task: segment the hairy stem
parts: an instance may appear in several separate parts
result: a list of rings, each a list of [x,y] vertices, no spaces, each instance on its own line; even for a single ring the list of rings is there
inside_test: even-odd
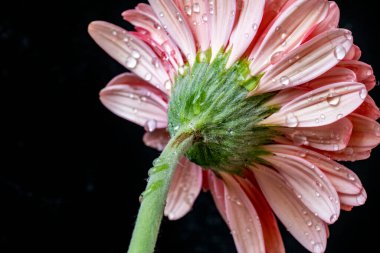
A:
[[[166,202],[167,195],[172,177],[179,160],[192,144],[193,138],[191,131],[181,129],[169,142],[160,156],[153,162],[153,166],[149,171],[149,179],[146,189],[142,195],[142,201],[133,233],[129,248],[128,253],[153,253],[155,246]]]

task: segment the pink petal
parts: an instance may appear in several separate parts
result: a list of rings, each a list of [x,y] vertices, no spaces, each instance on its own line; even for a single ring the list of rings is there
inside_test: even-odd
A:
[[[323,152],[323,154],[332,159],[339,161],[351,161],[351,162],[359,160],[364,160],[369,158],[370,156],[371,151],[369,150],[362,150],[361,148],[357,148],[348,146],[348,147],[342,150],[334,152]]]
[[[222,174],[223,181],[225,182],[225,199],[226,215],[229,227],[230,227],[232,235],[234,239],[236,247],[239,253],[261,252],[265,252],[265,247],[263,233],[260,221],[257,217],[259,217],[249,198],[236,180],[230,174]]]
[[[209,21],[211,18],[209,7],[210,5],[208,1],[195,1],[197,2],[186,0],[175,0],[178,7],[182,12],[183,15],[186,19],[202,51],[206,51],[210,45],[210,32],[211,26]]]
[[[366,201],[367,197],[367,193],[365,192],[364,187],[360,193],[355,195],[341,194],[339,195],[340,201],[344,206],[359,206],[363,205]]]
[[[153,47],[155,47],[160,50],[162,55],[170,61],[174,68],[178,69],[178,65],[181,66],[183,65],[183,60],[181,54],[179,50],[175,44],[165,31],[160,25],[160,22],[157,18],[152,9],[149,5],[145,4],[139,4],[135,10],[128,10],[122,13],[124,19],[132,24],[136,27],[136,30],[140,31],[144,34],[148,33],[149,40],[145,41]]]
[[[356,110],[355,109],[354,113],[365,116],[374,120],[375,120],[379,119],[380,115],[380,111],[374,100],[370,97],[372,96],[367,96],[365,100],[361,106]]]
[[[324,222],[320,218],[315,216],[312,212],[308,210],[300,200],[296,198],[292,190],[281,175],[277,173],[273,170],[263,165],[255,165],[258,167],[252,168],[259,185],[272,209],[277,216],[285,226],[290,233],[307,249],[312,252],[319,253],[324,252],[326,246],[327,236]]]
[[[316,127],[302,128],[293,128],[281,127],[277,129],[289,139],[292,140],[295,145],[299,146],[303,145],[312,147],[317,149],[329,151],[335,151],[344,149],[347,145],[350,139],[351,134],[352,130],[352,124],[349,119],[344,118],[331,124],[323,126]]]
[[[163,91],[168,92],[164,84],[171,84],[170,79],[160,60],[157,59],[156,55],[151,48],[130,32],[128,32],[119,27],[109,23],[101,21],[94,21],[89,26],[89,33],[99,46],[103,48],[107,53],[121,64],[142,78],[145,79]]]
[[[231,54],[227,64],[227,67],[231,66],[235,61],[241,57],[248,47],[256,34],[263,16],[265,1],[263,0],[248,0],[246,1],[242,1],[242,8],[240,12],[240,16],[236,25],[231,35],[229,43],[228,50],[231,49]]]
[[[334,223],[338,218],[340,211],[340,206],[336,202],[338,198],[337,192],[333,186],[323,173],[315,164],[311,163],[300,157],[290,155],[279,152],[275,154],[277,156],[268,156],[264,158],[267,161],[279,172],[292,187],[295,195],[314,213],[327,223]]]
[[[321,75],[336,65],[339,61],[343,59],[352,44],[352,37],[349,31],[341,29],[336,29],[322,34],[316,37],[297,48],[289,54],[282,60],[275,65],[264,75],[257,89],[252,92],[254,94],[274,91],[296,86],[307,82]]]
[[[349,118],[353,124],[353,132],[349,144],[350,147],[364,148],[370,150],[376,147],[380,142],[380,124],[376,121],[370,118],[361,115],[355,114],[350,114]]]
[[[335,2],[329,2],[329,8],[328,13],[326,17],[322,22],[318,24],[314,30],[309,35],[306,40],[307,41],[327,31],[329,31],[338,27],[340,18],[340,12],[339,8]]]
[[[208,180],[209,185],[208,185],[214,201],[219,212],[224,220],[227,222],[226,206],[225,199],[225,187],[223,181],[216,176],[212,171],[208,170],[207,169],[208,177],[207,176]]]
[[[285,253],[285,251],[281,235],[278,227],[277,222],[270,207],[260,189],[257,183],[251,182],[246,179],[240,177],[236,177],[236,179],[247,195],[255,208],[259,217],[263,232],[266,251],[266,253]]]
[[[212,26],[211,33],[211,44],[213,59],[216,55],[222,49],[224,49],[228,42],[232,29],[235,20],[236,10],[236,1],[214,0],[209,0],[210,6],[210,11],[212,11],[213,15],[211,15],[211,23],[212,21],[211,28]]]
[[[195,59],[196,50],[195,43],[192,33],[190,29],[189,25],[177,7],[172,0],[149,0],[149,2],[161,23],[163,28],[168,32],[171,37],[176,43],[191,65]]]
[[[144,134],[143,141],[146,146],[162,151],[167,144],[169,142],[170,138],[169,134],[166,129],[157,129],[151,132],[149,131]]]
[[[335,67],[326,72],[326,73],[311,81],[302,85],[282,90],[271,99],[267,104],[270,105],[278,105],[285,104],[306,93],[310,91],[321,87],[329,84],[341,82],[352,82],[356,81],[356,76],[354,72],[346,68]]]
[[[352,171],[344,166],[321,154],[317,152],[299,147],[288,145],[269,145],[264,148],[270,152],[279,153],[283,153],[295,156],[299,156],[317,166],[323,172],[334,187],[338,193],[349,194],[357,194],[361,192],[363,188],[362,184],[360,180],[356,174]]]
[[[167,127],[167,103],[163,100],[162,93],[143,80],[131,73],[130,73],[120,75],[112,80],[100,93],[100,101],[111,111],[121,117],[137,124],[143,126],[149,122],[151,129]]]
[[[301,1],[296,1],[282,12],[279,15],[262,35],[257,44],[254,48],[249,58],[252,62],[250,68],[253,75],[256,75],[262,72],[265,68],[281,59],[283,54],[288,52],[297,47],[301,43],[308,31],[312,29],[326,14],[328,9],[327,1],[321,0],[299,0]]]
[[[376,83],[372,67],[366,63],[354,60],[350,60],[352,61],[344,61],[340,62],[338,66],[344,67],[350,69],[355,72],[355,73],[357,77],[357,82],[360,82],[366,85],[368,91],[372,90],[375,87]]]
[[[356,45],[353,45],[349,51],[344,59],[344,61],[351,60],[359,60],[361,56],[361,52],[360,48]]]
[[[201,190],[202,182],[202,168],[191,162],[187,158],[182,158],[179,163],[176,169],[170,186],[164,213],[171,220],[176,220],[181,218],[188,213],[191,209]]]
[[[327,125],[332,123],[344,117],[349,114],[361,105],[367,95],[367,91],[364,85],[359,83],[344,82],[324,86],[303,95],[283,106],[280,111],[263,120],[260,124],[267,125],[274,125],[292,127],[311,127]]]
[[[277,16],[284,7],[284,6],[289,4],[290,2],[294,2],[294,0],[266,0],[265,3],[264,13],[262,21],[260,26],[260,30],[264,29],[265,30],[268,26]]]

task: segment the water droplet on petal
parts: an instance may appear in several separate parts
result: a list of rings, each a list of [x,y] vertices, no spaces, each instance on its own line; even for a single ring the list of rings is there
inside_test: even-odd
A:
[[[176,17],[179,23],[182,23],[183,21],[181,14],[178,12],[176,15]]]
[[[366,88],[362,88],[364,89],[361,89],[359,94],[360,98],[364,100],[365,99],[367,95],[367,91]]]
[[[341,170],[340,169],[340,167],[336,166],[333,168],[337,171]]]
[[[152,78],[152,74],[151,73],[147,73],[144,77],[144,78],[146,81],[150,81]]]
[[[131,54],[133,58],[138,59],[142,56],[141,55],[137,50],[133,50]]]
[[[318,225],[315,226],[316,231],[320,231],[321,229],[322,228]]]
[[[280,61],[284,54],[284,52],[282,51],[278,51],[280,52],[275,52],[272,56],[270,60],[270,63],[273,65]]]
[[[257,32],[258,26],[255,22],[252,26],[252,28],[255,32],[256,30]]]
[[[366,197],[362,194],[361,194],[357,197],[357,201],[358,205],[363,205],[366,201]]]
[[[336,96],[332,97],[328,97],[327,100],[328,104],[332,106],[337,106],[340,102],[340,96]]]
[[[307,224],[307,226],[311,227],[313,224],[311,220],[308,220],[306,224]]]
[[[298,126],[299,122],[297,117],[292,113],[290,113],[286,115],[286,126],[290,127],[294,127]]]
[[[208,20],[208,15],[207,14],[203,14],[202,17],[202,21],[206,23]]]
[[[126,63],[126,67],[132,69],[134,69],[137,65],[138,62],[137,61],[134,57],[128,57],[125,63]]]
[[[159,62],[158,58],[154,57],[152,60],[152,65],[157,68],[159,68],[160,64],[159,66]]]
[[[288,86],[290,84],[290,80],[289,77],[285,76],[284,76],[280,78],[280,83],[284,86]]]
[[[170,90],[171,88],[171,82],[172,81],[168,80],[164,83],[164,85],[167,90]]]
[[[195,13],[199,13],[200,11],[200,4],[198,3],[194,3],[192,6],[194,14]]]
[[[344,59],[345,55],[346,57],[346,51],[344,47],[339,45],[340,46],[337,46],[334,50],[334,56],[335,56],[337,60],[341,60]]]
[[[323,245],[320,243],[315,243],[313,246],[313,252],[316,253],[321,253],[325,250],[323,250]]]
[[[339,146],[336,144],[333,145],[333,150],[336,151],[340,150],[339,149]]]
[[[343,114],[338,114],[337,117],[337,119],[339,119],[343,118]]]
[[[112,33],[113,36],[117,36],[118,34],[116,30],[113,30]]]
[[[192,14],[192,10],[190,6],[189,5],[185,5],[184,8],[185,13],[189,16],[193,15]]]
[[[150,119],[146,121],[144,127],[144,129],[148,132],[152,132],[156,130],[157,126],[157,121],[154,119]]]
[[[330,218],[330,222],[332,223],[336,221],[338,217],[337,214],[333,214]]]
[[[347,173],[347,176],[348,180],[353,181],[355,181],[355,178],[353,174],[349,173]]]
[[[317,190],[315,193],[317,197],[320,197],[320,194]]]
[[[160,17],[163,17],[164,15],[163,11],[162,13],[161,11],[159,14]]]

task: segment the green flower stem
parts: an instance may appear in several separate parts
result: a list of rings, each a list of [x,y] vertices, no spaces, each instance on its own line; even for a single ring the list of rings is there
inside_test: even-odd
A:
[[[193,135],[191,130],[181,131],[181,128],[169,142],[160,156],[160,157],[153,162],[153,166],[149,171],[149,179],[146,189],[142,195],[142,201],[129,248],[128,253],[153,253],[155,246],[166,202],[167,195],[174,171],[180,159],[189,148],[193,141]]]

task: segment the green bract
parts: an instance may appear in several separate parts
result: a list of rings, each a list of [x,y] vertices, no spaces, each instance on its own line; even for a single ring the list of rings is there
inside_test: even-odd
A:
[[[191,68],[187,67],[183,74],[177,77],[173,88],[168,110],[169,124],[169,132],[173,137],[180,128],[190,128],[194,137],[193,144],[186,154],[191,161],[203,167],[237,173],[246,165],[252,164],[253,161],[257,161],[264,151],[260,146],[269,143],[276,133],[270,128],[258,125],[260,121],[278,110],[278,108],[263,105],[273,94],[263,94],[247,97],[248,93],[258,85],[261,76],[251,76],[248,61],[242,60],[237,62],[229,68],[225,68],[229,55],[228,53],[219,53],[210,64],[210,52],[198,54],[196,62]]]

